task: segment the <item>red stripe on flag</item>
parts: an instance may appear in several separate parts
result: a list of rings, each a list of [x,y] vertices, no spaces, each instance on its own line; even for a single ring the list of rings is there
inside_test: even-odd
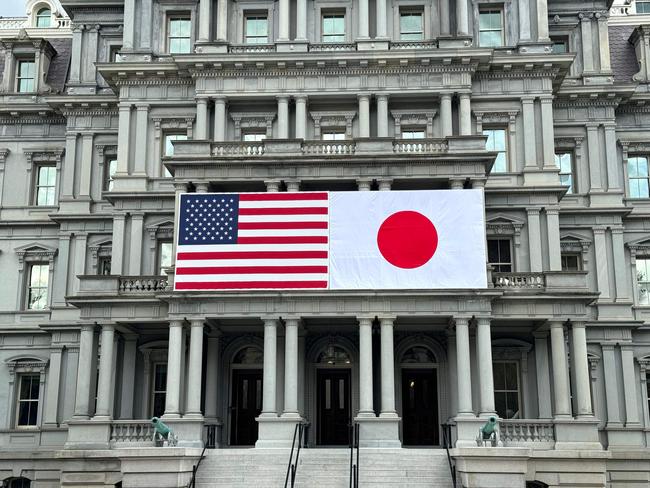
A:
[[[308,200],[328,200],[328,194],[324,192],[312,193],[300,193],[297,192],[293,193],[272,193],[254,194],[256,193],[249,194],[245,193],[239,194],[239,201],[285,201]]]
[[[253,281],[249,282],[204,282],[200,283],[186,282],[174,282],[175,290],[206,290],[229,289],[322,289],[327,288],[327,281]]]
[[[327,266],[225,266],[223,267],[185,267],[177,268],[175,272],[178,275],[197,275],[220,274],[265,274],[276,273],[281,274],[304,273],[327,273]]]
[[[239,215],[326,215],[328,211],[327,207],[288,207],[286,208],[239,208]]]
[[[199,260],[222,259],[324,259],[328,257],[328,251],[236,251],[229,251],[225,252],[179,252],[176,260]]]
[[[237,240],[237,244],[326,244],[328,240],[327,236],[272,236],[274,237],[266,236],[260,237],[239,237]]]
[[[301,229],[327,229],[329,223],[325,222],[239,222],[237,227],[241,230],[270,230]]]

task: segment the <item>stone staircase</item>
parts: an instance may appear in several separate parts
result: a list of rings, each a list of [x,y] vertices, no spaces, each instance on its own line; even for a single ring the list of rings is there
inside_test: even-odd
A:
[[[453,488],[445,451],[441,449],[401,449],[361,448],[360,453],[360,488]],[[283,488],[289,455],[289,449],[219,449],[206,451],[206,456],[198,470],[196,487],[203,488]],[[296,488],[349,488],[349,449],[308,448],[301,450],[299,466],[296,481]]]

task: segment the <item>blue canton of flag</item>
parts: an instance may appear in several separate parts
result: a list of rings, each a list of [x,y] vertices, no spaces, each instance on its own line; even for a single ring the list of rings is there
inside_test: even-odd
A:
[[[181,200],[180,217],[179,245],[231,244],[237,244],[238,230],[239,194],[185,194]]]

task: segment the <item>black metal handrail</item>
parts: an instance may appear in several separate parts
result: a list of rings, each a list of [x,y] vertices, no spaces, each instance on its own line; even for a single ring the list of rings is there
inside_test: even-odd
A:
[[[349,473],[349,488],[359,488],[359,424],[355,422],[351,422],[349,429],[349,444],[350,450]],[[355,450],[356,452],[356,461],[355,458]]]
[[[452,424],[448,423],[441,424],[441,428],[443,436],[443,444],[446,450],[448,462],[452,479],[452,487],[456,488],[456,471],[454,462],[452,460],[449,449],[453,447],[453,443],[452,439],[451,430]]]
[[[304,434],[306,430],[306,423],[300,422],[295,425],[294,431],[290,455],[285,478],[284,488],[290,487],[294,488],[295,480],[299,462],[300,451],[304,441]],[[295,463],[293,456],[295,450],[296,452]],[[296,450],[296,439],[298,443]]]
[[[196,486],[196,475],[201,462],[205,456],[205,451],[207,447],[205,444],[204,446],[197,464],[193,465],[192,472],[192,477],[189,484],[188,483],[188,488],[195,488]]]

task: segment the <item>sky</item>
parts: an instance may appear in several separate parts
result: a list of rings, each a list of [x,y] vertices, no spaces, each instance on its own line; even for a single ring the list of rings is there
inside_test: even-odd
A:
[[[6,17],[21,16],[26,16],[25,0],[0,0],[0,16]]]

